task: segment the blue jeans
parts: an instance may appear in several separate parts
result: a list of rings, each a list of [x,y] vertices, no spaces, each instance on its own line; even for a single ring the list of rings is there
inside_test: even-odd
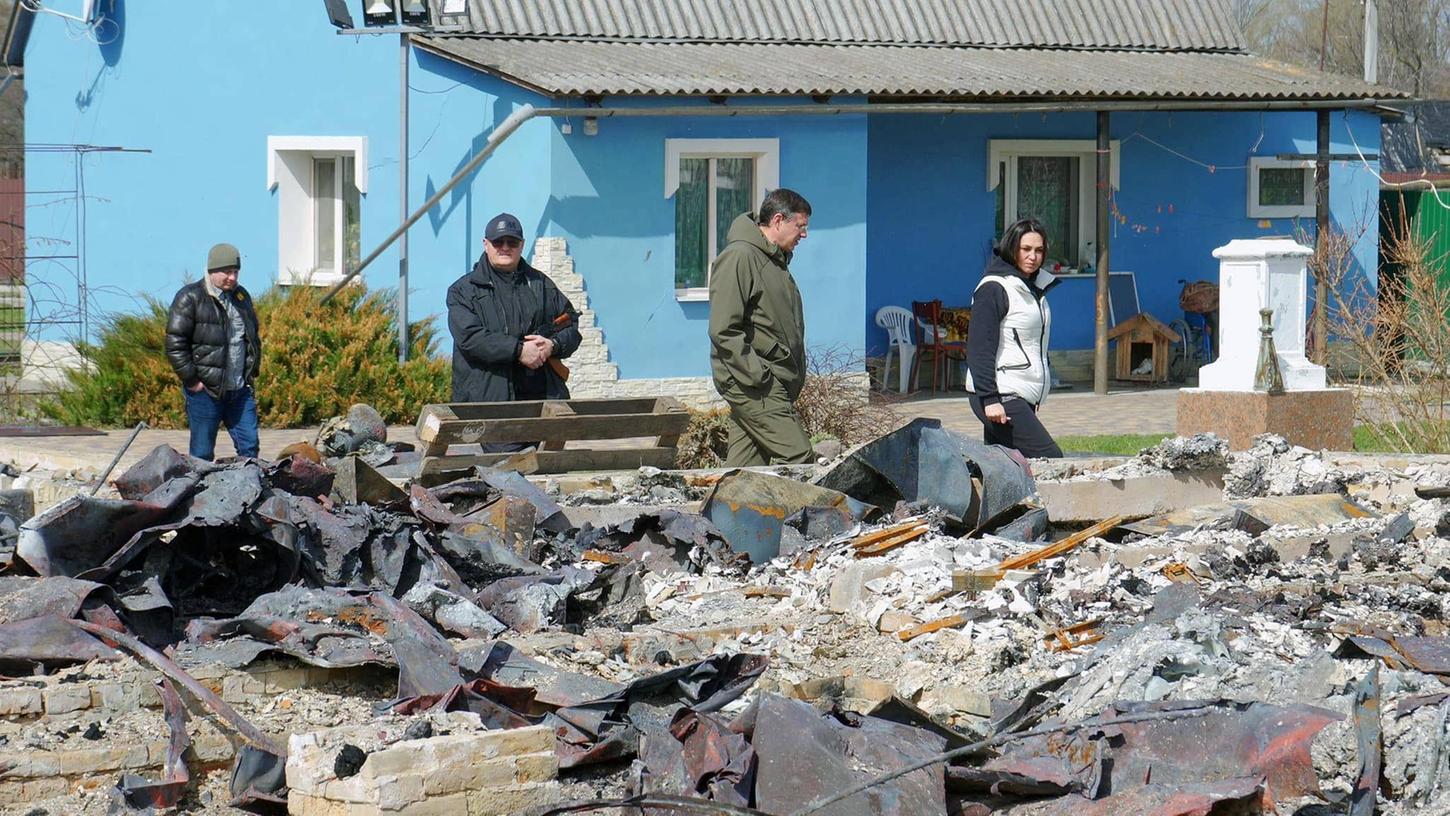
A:
[[[185,403],[190,433],[189,453],[193,457],[209,461],[214,458],[214,448],[219,426],[225,424],[240,457],[257,457],[259,452],[258,419],[252,386],[246,386],[237,391],[225,392],[221,398],[212,397],[205,389],[195,392],[185,390]]]

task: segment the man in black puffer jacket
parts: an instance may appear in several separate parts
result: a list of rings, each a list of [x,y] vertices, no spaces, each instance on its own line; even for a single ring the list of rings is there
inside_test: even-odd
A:
[[[225,424],[239,456],[256,457],[259,451],[257,411],[252,387],[260,364],[261,350],[257,319],[249,292],[238,284],[240,261],[238,250],[230,244],[213,245],[208,255],[206,274],[203,279],[185,286],[176,294],[168,314],[165,344],[166,356],[183,387],[190,434],[189,455],[211,461],[219,425]]]

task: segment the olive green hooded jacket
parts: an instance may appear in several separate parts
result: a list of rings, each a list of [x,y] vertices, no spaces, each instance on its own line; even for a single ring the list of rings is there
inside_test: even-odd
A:
[[[717,390],[725,397],[757,395],[773,383],[781,386],[792,403],[797,398],[804,383],[806,372],[803,311],[801,295],[788,269],[791,253],[767,241],[756,224],[753,212],[736,217],[727,235],[727,245],[715,260],[709,283],[710,308],[709,327],[712,373]]]

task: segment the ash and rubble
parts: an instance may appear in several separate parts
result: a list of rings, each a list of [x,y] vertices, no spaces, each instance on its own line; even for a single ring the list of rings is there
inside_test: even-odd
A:
[[[794,813],[852,785],[954,748],[993,742],[820,810],[852,814],[1221,813],[1450,813],[1450,631],[1450,503],[1415,492],[1450,485],[1450,459],[1339,457],[1298,448],[1272,436],[1237,454],[1211,435],[1168,441],[1126,461],[1025,463],[935,427],[915,425],[822,465],[720,473],[658,471],[534,480],[485,468],[440,485],[391,484],[379,440],[349,438],[320,455],[204,464],[162,447],[116,480],[117,498],[72,498],[27,520],[1,516],[0,656],[9,677],[110,679],[145,665],[167,676],[271,664],[364,668],[392,683],[295,690],[233,711],[285,747],[287,734],[370,721],[398,729],[444,715],[474,717],[487,729],[555,726],[563,795],[572,801],[677,794],[780,814]],[[1150,479],[1186,471],[1222,480],[1221,503],[1151,516],[1104,506],[1102,516],[1137,515],[1043,558],[1038,553],[1082,531],[1053,524],[1034,483]],[[154,706],[114,717],[0,722],[0,752],[167,738],[168,722]],[[274,811],[287,792],[239,784],[233,771],[215,771],[169,789],[167,805],[189,812]],[[176,663],[170,670],[77,629],[63,649],[36,648],[25,637],[69,618],[132,634]],[[38,804],[49,813],[110,813],[118,793],[94,790]],[[236,728],[186,691],[191,739]],[[933,453],[923,472],[903,473],[900,446]],[[1369,677],[1374,677],[1375,740],[1362,712]]]

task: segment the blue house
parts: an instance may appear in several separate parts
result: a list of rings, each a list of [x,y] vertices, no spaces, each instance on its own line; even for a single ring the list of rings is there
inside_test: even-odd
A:
[[[1053,363],[1069,376],[1092,372],[1100,200],[1106,200],[1113,311],[1136,307],[1166,321],[1178,317],[1179,282],[1217,276],[1211,250],[1235,238],[1314,233],[1316,150],[1330,153],[1330,220],[1354,237],[1356,273],[1374,281],[1381,103],[1404,95],[1384,87],[1249,55],[1228,0],[813,0],[788,6],[731,0],[431,0],[412,34],[362,35],[363,2],[262,0],[243,5],[156,0],[45,0],[20,6],[7,31],[7,62],[26,79],[28,283],[92,324],[101,313],[132,308],[141,293],[163,298],[200,273],[207,247],[223,240],[241,247],[247,286],[337,283],[435,192],[448,191],[361,273],[370,287],[396,287],[405,268],[408,314],[442,316],[445,288],[478,257],[486,219],[503,209],[519,215],[535,248],[535,259],[585,310],[586,341],[575,361],[575,395],[671,394],[708,400],[707,268],[730,219],[777,185],[799,190],[815,205],[810,232],[791,265],[804,295],[809,345],[859,356],[883,353],[886,337],[872,319],[879,307],[925,300],[966,305],[1000,225],[1030,213],[1049,224],[1051,263],[1070,276],[1054,295]],[[1097,181],[1098,139],[1107,143],[1106,197]],[[75,334],[61,320],[32,331]],[[449,188],[480,151],[493,152]],[[1320,112],[1327,112],[1327,140],[1316,140]]]

